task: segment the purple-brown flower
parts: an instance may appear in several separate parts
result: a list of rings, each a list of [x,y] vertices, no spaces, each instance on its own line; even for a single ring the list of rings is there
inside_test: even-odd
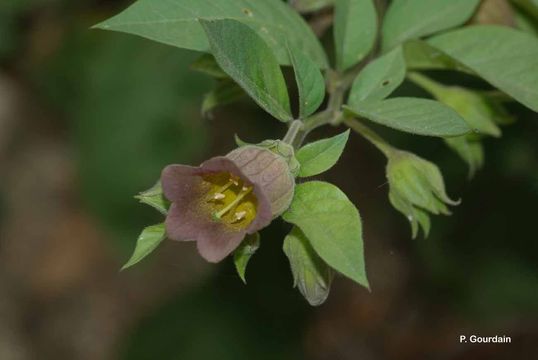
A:
[[[266,226],[276,217],[283,213],[289,206],[292,200],[295,182],[285,158],[269,149],[252,145],[238,148],[227,155],[209,159],[198,167],[182,165],[169,165],[163,170],[161,178],[164,195],[172,203],[165,222],[168,238],[180,241],[197,241],[197,246],[202,257],[211,262],[218,262],[231,253],[241,242],[246,234],[252,234]]]

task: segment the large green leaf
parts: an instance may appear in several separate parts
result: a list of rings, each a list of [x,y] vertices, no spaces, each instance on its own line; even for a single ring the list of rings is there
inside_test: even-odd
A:
[[[140,235],[137,241],[135,249],[131,257],[128,261],[122,268],[122,270],[126,269],[134,265],[139,262],[148,255],[155,250],[158,246],[166,237],[164,224],[157,224],[159,225],[150,226],[145,228]]]
[[[328,139],[324,139],[307,144],[297,152],[296,157],[300,164],[300,168],[299,177],[305,177],[317,175],[326,171],[336,164],[342,153],[349,137],[349,129],[348,131]]]
[[[375,42],[377,27],[377,16],[375,8],[371,0],[336,0],[334,27],[334,36],[336,52],[336,65],[339,70],[345,70],[361,61],[371,50]]]
[[[419,135],[436,136],[444,137],[462,135],[470,131],[469,127],[463,119],[451,108],[439,102],[427,99],[413,98],[403,98],[393,98],[375,102],[363,102],[351,107],[345,107],[346,110],[357,116],[365,118],[377,123],[399,130]]]
[[[410,39],[418,38],[457,26],[462,24],[470,18],[481,0],[394,0],[389,7],[385,16],[382,29],[383,41],[383,48],[387,50]]]
[[[294,286],[298,287],[301,293],[311,306],[316,306],[321,305],[328,297],[333,276],[333,272],[329,266],[316,254],[308,239],[298,227],[293,227],[292,231],[285,237],[283,245],[283,250],[289,260],[294,280]]]
[[[462,72],[473,73],[472,71],[448,55],[436,48],[432,46],[425,41],[421,40],[410,40],[405,42],[403,46],[406,65],[408,69],[445,69],[461,71]]]
[[[209,45],[199,20],[235,19],[247,24],[262,37],[272,48],[281,64],[289,64],[286,47],[286,42],[299,49],[309,56],[321,67],[327,67],[326,56],[319,42],[311,30],[301,17],[286,4],[279,0],[261,0],[257,1],[237,0],[140,0],[118,15],[96,26],[101,29],[119,31],[134,34],[167,44],[183,48],[205,52],[209,50]]]
[[[221,68],[232,78],[264,109],[278,119],[285,121],[293,120],[286,84],[280,67],[271,49],[251,28],[244,24],[235,20],[216,20],[212,21],[200,20],[207,34],[212,52]]]
[[[290,58],[293,65],[296,80],[299,94],[299,117],[303,119],[315,112],[321,104],[325,96],[325,82],[322,74],[314,62],[301,52],[296,49],[289,48]]]
[[[433,46],[439,49],[463,64],[487,81],[534,111],[538,111],[538,39],[526,33],[500,26],[472,26],[437,36],[428,41]]]
[[[361,218],[358,211],[342,191],[335,186],[324,182],[313,181],[297,185],[293,201],[288,211],[283,214],[284,220],[298,226],[308,239],[319,256],[330,266],[344,275],[364,286],[369,287],[366,273],[363,246]]]
[[[389,95],[402,83],[405,78],[406,70],[406,66],[401,47],[398,47],[390,52],[370,63],[359,73],[353,84],[349,97],[348,103],[352,105],[365,100],[372,101],[381,100],[385,98]]]

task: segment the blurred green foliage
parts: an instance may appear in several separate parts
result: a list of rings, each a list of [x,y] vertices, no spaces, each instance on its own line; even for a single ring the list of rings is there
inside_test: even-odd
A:
[[[77,152],[77,159],[82,195],[89,208],[114,232],[124,241],[124,245],[131,247],[138,231],[148,219],[146,208],[138,205],[133,196],[151,186],[160,176],[161,169],[168,163],[189,163],[199,158],[207,143],[206,127],[201,118],[198,106],[208,85],[204,76],[188,71],[189,64],[197,55],[193,53],[179,50],[130,36],[105,33],[95,30],[79,29],[69,35],[59,52],[37,74],[40,89],[58,109],[63,111],[66,118],[72,125],[72,140]]]

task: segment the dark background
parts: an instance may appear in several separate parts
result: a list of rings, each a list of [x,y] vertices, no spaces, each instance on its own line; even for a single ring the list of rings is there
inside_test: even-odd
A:
[[[156,212],[133,199],[133,195],[153,185],[165,163],[198,164],[206,158],[232,150],[234,133],[250,143],[282,136],[286,127],[247,101],[217,110],[209,120],[200,116],[201,96],[211,88],[212,80],[187,69],[197,54],[122,34],[89,30],[90,26],[124,9],[128,1],[0,0],[0,360],[157,359],[203,360],[282,359],[334,360],[385,359],[538,359],[538,227],[538,116],[515,103],[511,108],[518,121],[506,129],[501,140],[486,140],[486,166],[469,183],[465,166],[441,141],[383,131],[395,143],[438,163],[445,175],[449,193],[464,200],[451,217],[434,217],[431,237],[412,241],[407,220],[388,205],[384,158],[364,140],[353,135],[339,164],[320,178],[338,184],[358,206],[363,219],[367,265],[372,293],[343,278],[337,278],[326,305],[312,309],[292,286],[292,277],[280,244],[289,226],[278,220],[262,232],[262,247],[248,266],[248,287],[241,283],[229,259],[218,265],[207,264],[198,256],[192,243],[166,242],[142,264],[120,274],[119,268],[128,259],[141,228],[162,221]],[[512,345],[459,344],[459,335],[511,335]],[[455,74],[432,74],[448,82],[474,82]],[[332,135],[343,129],[319,129],[312,138]],[[399,91],[416,92],[408,83]]]

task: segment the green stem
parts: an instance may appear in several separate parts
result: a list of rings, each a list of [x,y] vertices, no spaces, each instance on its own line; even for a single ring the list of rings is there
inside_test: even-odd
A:
[[[376,132],[365,125],[356,118],[352,118],[346,117],[343,121],[347,126],[365,138],[369,141],[375,146],[387,157],[393,153],[395,149],[379,136]]]
[[[294,120],[290,125],[286,134],[282,140],[284,143],[292,145],[295,143],[297,138],[300,137],[303,130],[304,124],[301,120]]]

